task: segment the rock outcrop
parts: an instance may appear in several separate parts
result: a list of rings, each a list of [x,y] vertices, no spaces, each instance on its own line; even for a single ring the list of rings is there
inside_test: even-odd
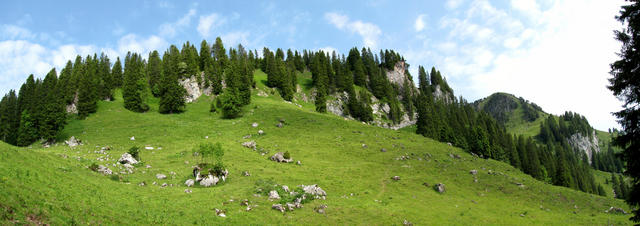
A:
[[[186,90],[185,101],[186,103],[190,103],[198,99],[201,95],[205,94],[206,95],[211,95],[212,91],[212,87],[204,87],[204,82],[198,83],[198,79],[195,75],[188,78],[181,79],[179,80],[179,84]],[[200,81],[204,81],[205,80],[204,76],[204,72],[200,76]]]
[[[78,102],[78,92],[76,92],[73,99],[72,103],[71,103],[66,106],[66,112],[72,114],[78,114],[77,106]]]
[[[592,136],[585,136],[580,133],[577,133],[570,136],[567,140],[570,146],[574,148],[584,152],[587,156],[589,163],[591,164],[594,151],[595,152],[600,152],[600,148],[598,143],[598,139],[595,130],[594,130],[591,135]]]
[[[138,162],[132,155],[128,153],[124,153],[120,158],[118,161],[119,163],[124,164],[137,164]]]
[[[289,159],[284,158],[284,154],[281,152],[279,152],[270,157],[270,160],[278,162],[287,163],[293,162],[293,159],[289,158]]]

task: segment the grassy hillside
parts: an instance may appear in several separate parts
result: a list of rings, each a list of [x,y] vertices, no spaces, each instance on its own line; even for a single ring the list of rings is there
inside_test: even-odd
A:
[[[540,182],[502,162],[475,158],[461,150],[412,133],[410,129],[396,131],[371,126],[332,115],[313,112],[313,102],[300,107],[282,101],[277,94],[262,98],[254,92],[252,102],[241,119],[221,120],[220,115],[208,113],[211,97],[204,96],[188,106],[185,114],[163,115],[156,112],[158,100],[151,100],[152,112],[138,114],[125,110],[119,92],[114,102],[100,102],[98,112],[83,120],[71,120],[62,134],[63,139],[74,135],[85,143],[73,149],[59,143],[49,148],[38,147],[17,148],[0,143],[0,219],[3,223],[98,224],[180,224],[212,225],[217,224],[324,224],[397,225],[406,220],[417,224],[504,225],[574,225],[629,224],[628,216],[603,213],[611,206],[629,208],[620,200],[597,196]],[[210,188],[193,187],[193,193],[185,193],[184,181],[190,177],[192,167],[198,159],[191,154],[194,147],[203,142],[221,142],[226,151],[223,159],[231,175],[226,183]],[[256,183],[261,180],[269,180],[292,187],[302,184],[317,184],[327,192],[327,199],[304,204],[304,208],[283,214],[270,208],[273,203],[264,196],[254,197]],[[133,145],[155,147],[141,152],[142,164],[134,172],[115,180],[87,169],[91,163],[108,164],[116,172],[122,171],[111,165]],[[279,151],[289,151],[293,159],[301,161],[302,165],[277,163],[268,160],[269,156]],[[241,143],[253,139],[264,154],[242,147]],[[238,201],[246,199],[258,206],[247,213]],[[431,187],[439,182],[445,184],[447,192],[440,194]],[[312,210],[323,203],[327,205],[326,214],[318,214]],[[260,90],[266,76],[257,72],[255,77]],[[214,209],[226,209],[226,218],[216,216]],[[164,180],[155,179],[158,172],[170,177]],[[283,128],[275,127],[279,119],[286,120]],[[104,146],[112,147],[105,154],[97,153]],[[478,170],[477,183],[469,171]],[[402,155],[410,156],[409,160],[395,160]],[[173,184],[164,188],[152,182]],[[252,176],[242,177],[241,171],[249,171]],[[265,135],[257,136],[258,129],[264,130]],[[400,181],[391,180],[392,176],[400,176]],[[254,122],[260,124],[256,129],[250,125]],[[242,139],[247,134],[253,135],[251,139]],[[111,160],[99,161],[107,155]],[[147,186],[137,186],[144,181]],[[460,155],[459,159],[449,155]]]

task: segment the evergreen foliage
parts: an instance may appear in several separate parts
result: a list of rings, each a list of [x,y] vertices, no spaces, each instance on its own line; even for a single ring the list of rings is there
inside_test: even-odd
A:
[[[148,84],[144,76],[143,70],[144,64],[141,57],[136,53],[128,53],[125,61],[125,65],[123,89],[124,107],[129,110],[135,112],[145,112],[149,110],[148,106],[145,102],[148,90]]]
[[[625,162],[626,169],[624,173],[631,177],[631,187],[626,201],[632,207],[634,215],[631,219],[635,222],[640,222],[640,188],[640,83],[640,74],[636,71],[640,64],[640,2],[636,1],[630,1],[629,5],[623,5],[619,15],[615,18],[625,26],[622,30],[615,31],[615,38],[623,44],[618,55],[621,59],[616,61],[611,64],[611,74],[613,77],[609,79],[610,85],[608,87],[616,97],[623,101],[623,110],[614,113],[623,130],[614,140],[615,144],[623,149],[622,158]]]

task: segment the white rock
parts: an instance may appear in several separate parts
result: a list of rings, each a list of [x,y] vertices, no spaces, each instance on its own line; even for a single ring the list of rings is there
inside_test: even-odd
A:
[[[118,161],[119,163],[124,164],[128,163],[131,164],[137,164],[138,162],[132,155],[128,153],[124,153],[120,158]]]
[[[165,179],[168,177],[166,175],[162,174],[156,174],[156,178],[159,179]]]
[[[135,139],[135,137],[133,136],[129,139],[132,141],[136,140]]]
[[[276,199],[280,199],[280,197],[277,191],[273,190],[269,192],[269,199],[272,200]]]
[[[255,123],[252,123],[252,127],[254,128],[258,127],[258,123],[257,122],[253,122]]]
[[[145,147],[146,150],[154,150],[154,147]]]
[[[264,131],[262,130],[258,130],[258,134],[261,135],[265,134],[264,133]]]
[[[196,182],[192,179],[188,179],[187,181],[186,179],[185,185],[188,187],[192,187],[195,183]]]

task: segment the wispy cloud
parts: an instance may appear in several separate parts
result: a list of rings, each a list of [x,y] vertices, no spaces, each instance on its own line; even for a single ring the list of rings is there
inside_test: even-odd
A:
[[[196,16],[196,10],[194,9],[190,9],[187,14],[186,14],[182,17],[176,21],[172,23],[165,23],[160,26],[159,31],[161,36],[166,37],[172,38],[176,36],[176,33],[189,26],[191,22],[191,19]]]
[[[420,14],[416,19],[414,23],[414,28],[416,32],[418,32],[422,31],[425,27],[425,22],[424,20],[426,15],[424,14]]]
[[[211,30],[222,25],[226,23],[226,19],[222,18],[219,14],[213,13],[208,15],[202,16],[200,16],[199,21],[197,28],[198,33],[204,38],[208,38],[210,35]]]
[[[362,37],[364,45],[375,49],[378,43],[379,37],[382,33],[380,28],[376,25],[371,23],[364,22],[359,20],[351,21],[348,16],[334,12],[325,13],[325,18],[329,23],[334,25],[337,28],[341,30],[353,33],[356,33]]]

